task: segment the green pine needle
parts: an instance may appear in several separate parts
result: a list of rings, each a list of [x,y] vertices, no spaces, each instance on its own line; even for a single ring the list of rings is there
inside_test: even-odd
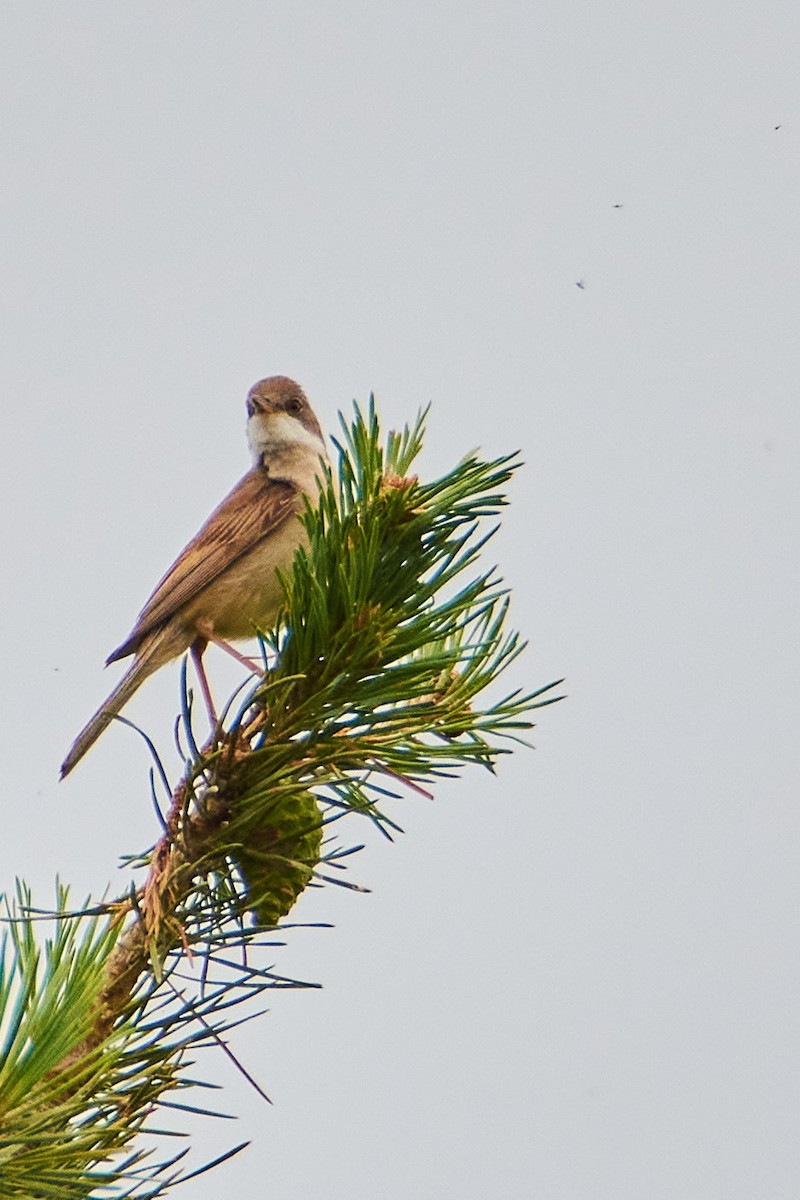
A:
[[[308,547],[298,550],[291,576],[284,579],[286,603],[275,629],[260,634],[266,674],[233,694],[209,745],[198,727],[184,663],[177,739],[186,757],[182,782],[174,789],[165,832],[153,852],[127,857],[127,868],[148,868],[147,885],[129,888],[117,903],[68,913],[66,891],[60,889],[53,933],[42,945],[26,890],[10,910],[0,958],[0,1177],[3,1195],[44,1198],[155,1196],[181,1178],[183,1152],[160,1160],[133,1146],[167,1092],[203,1084],[189,1076],[188,1052],[221,1045],[224,1033],[256,1012],[269,988],[315,986],[284,978],[264,963],[264,952],[303,888],[314,881],[343,883],[341,873],[352,850],[331,843],[329,827],[343,816],[360,813],[389,837],[399,829],[385,805],[474,763],[489,769],[530,731],[533,711],[555,702],[554,685],[497,695],[497,679],[517,660],[525,645],[507,625],[510,598],[495,571],[479,564],[506,501],[505,488],[520,463],[516,454],[485,462],[474,452],[439,480],[423,484],[411,472],[422,444],[425,414],[383,443],[373,400],[342,425],[337,470],[324,469],[319,504],[305,508]],[[148,738],[159,779],[168,789],[167,774]]]

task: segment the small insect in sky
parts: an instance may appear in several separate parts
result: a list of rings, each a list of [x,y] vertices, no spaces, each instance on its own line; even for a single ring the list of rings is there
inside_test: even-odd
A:
[[[616,203],[611,206],[616,209],[620,209],[625,206],[621,203]]]
[[[586,285],[585,284],[585,280],[581,279],[577,281],[576,280],[576,285],[579,289],[584,290]]]

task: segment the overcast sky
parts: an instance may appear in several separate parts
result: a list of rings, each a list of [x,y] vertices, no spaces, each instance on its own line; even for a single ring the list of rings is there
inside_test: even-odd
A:
[[[351,871],[370,896],[325,891],[303,901],[296,915],[336,927],[295,932],[275,960],[279,970],[323,983],[322,991],[277,994],[270,1014],[236,1036],[234,1048],[276,1103],[267,1108],[216,1053],[198,1067],[225,1086],[217,1101],[240,1121],[199,1123],[194,1164],[248,1137],[252,1148],[186,1188],[187,1200],[236,1195],[417,1200],[797,1200],[800,1173],[798,609],[800,508],[800,11],[796,3],[536,3],[531,0],[277,2],[4,3],[0,15],[3,605],[0,652],[5,759],[0,888],[23,874],[47,904],[57,872],[82,896],[126,887],[117,859],[155,839],[144,744],[116,726],[62,786],[56,769],[74,735],[119,675],[102,667],[167,565],[245,468],[244,395],[256,378],[282,372],[301,380],[329,432],[339,410],[375,391],[387,429],[432,403],[422,474],[441,474],[478,444],[491,456],[519,448],[527,462],[492,554],[514,591],[513,620],[531,645],[509,682],[531,688],[566,674],[569,700],[541,714],[534,751],[519,750],[493,777],[477,770],[394,812],[407,834],[393,847],[373,837]],[[128,710],[168,752],[178,696],[177,666],[148,681]],[[220,691],[237,678],[217,657],[210,666]]]

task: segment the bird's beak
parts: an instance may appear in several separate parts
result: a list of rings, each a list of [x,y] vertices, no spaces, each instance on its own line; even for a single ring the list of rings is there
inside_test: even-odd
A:
[[[247,405],[248,417],[252,417],[256,415],[269,413],[275,411],[275,407],[269,399],[255,395],[251,395],[248,399]]]

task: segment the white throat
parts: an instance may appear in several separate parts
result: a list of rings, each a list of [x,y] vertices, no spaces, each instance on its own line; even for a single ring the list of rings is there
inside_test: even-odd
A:
[[[318,456],[327,457],[326,449],[323,441],[314,433],[310,431],[296,418],[286,413],[256,414],[247,420],[247,439],[251,454],[255,463],[261,462],[263,456],[270,456],[301,448],[311,450]]]

